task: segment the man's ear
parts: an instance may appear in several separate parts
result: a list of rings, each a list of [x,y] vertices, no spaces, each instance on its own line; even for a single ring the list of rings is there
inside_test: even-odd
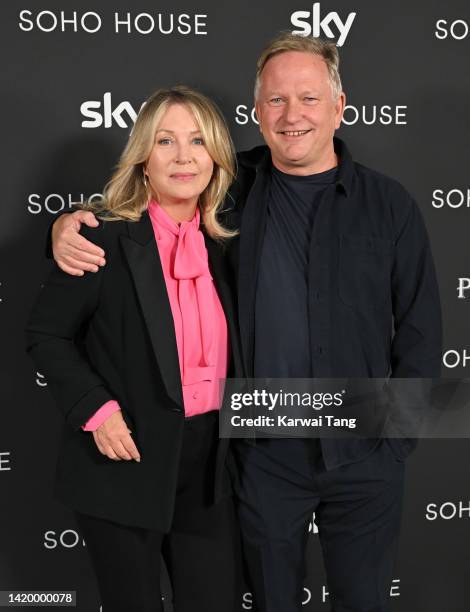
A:
[[[341,92],[335,104],[335,129],[339,129],[343,116],[344,110],[346,103],[346,96],[344,92]]]
[[[260,106],[258,102],[256,100],[255,102],[255,110],[256,116],[258,123],[260,133],[262,133],[262,128],[259,119],[259,108]]]

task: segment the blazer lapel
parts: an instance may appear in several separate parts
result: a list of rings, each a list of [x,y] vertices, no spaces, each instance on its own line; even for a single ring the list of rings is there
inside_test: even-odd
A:
[[[128,236],[122,235],[120,241],[129,265],[138,297],[149,333],[152,345],[168,396],[183,410],[183,402],[179,361],[173,319],[157,245],[148,211],[144,211],[139,222],[127,222]]]
[[[230,283],[229,273],[226,258],[223,252],[224,245],[219,245],[204,232],[205,242],[208,254],[210,270],[213,277],[214,283],[226,317],[230,342],[230,354],[232,358],[232,372],[235,377],[242,377],[243,373],[237,310],[235,296],[234,279]]]

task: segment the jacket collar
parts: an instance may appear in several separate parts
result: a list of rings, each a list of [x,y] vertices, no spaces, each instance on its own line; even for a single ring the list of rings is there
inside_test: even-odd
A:
[[[142,213],[139,222],[127,222],[127,226],[129,237],[136,242],[143,246],[147,245],[150,241],[154,240],[154,233],[152,224],[150,218],[148,209],[145,209]]]
[[[343,190],[346,196],[350,195],[354,174],[354,163],[350,153],[344,141],[337,137],[333,137],[334,149],[339,159],[339,163],[338,172],[336,180],[336,187]],[[272,164],[271,153],[269,147],[262,145],[245,152],[241,152],[238,157],[238,162],[240,166],[247,168],[251,168],[259,172],[268,171]]]

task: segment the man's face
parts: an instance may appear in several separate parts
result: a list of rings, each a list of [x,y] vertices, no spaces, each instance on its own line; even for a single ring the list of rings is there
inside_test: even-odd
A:
[[[346,97],[342,93],[337,100],[334,100],[326,63],[322,58],[305,52],[289,51],[273,56],[266,64],[262,72],[259,91],[255,106],[263,137],[270,148],[274,165],[286,173],[303,175],[312,174],[331,168],[334,164],[333,134],[340,125]]]

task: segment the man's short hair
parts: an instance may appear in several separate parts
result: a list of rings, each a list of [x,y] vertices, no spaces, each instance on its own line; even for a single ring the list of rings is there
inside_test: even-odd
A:
[[[313,55],[320,56],[325,62],[329,76],[334,100],[337,100],[342,90],[341,81],[339,71],[339,55],[337,47],[335,43],[319,38],[307,37],[286,31],[280,33],[277,37],[272,40],[262,52],[257,62],[257,68],[254,93],[255,100],[257,99],[260,86],[260,76],[266,64],[273,56],[290,51],[295,51],[309,53]]]

